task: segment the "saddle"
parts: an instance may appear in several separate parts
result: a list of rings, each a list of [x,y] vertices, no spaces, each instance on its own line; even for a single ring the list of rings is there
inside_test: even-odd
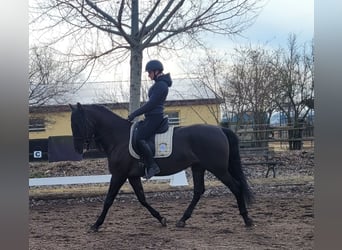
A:
[[[154,158],[162,158],[170,156],[172,152],[172,139],[174,126],[169,126],[167,117],[165,117],[158,128],[155,135],[148,139],[147,142],[152,150]],[[143,121],[137,121],[132,124],[130,132],[129,147],[129,151],[132,156],[137,159],[140,159],[140,157],[137,153],[137,145],[136,136],[138,129],[139,123]]]

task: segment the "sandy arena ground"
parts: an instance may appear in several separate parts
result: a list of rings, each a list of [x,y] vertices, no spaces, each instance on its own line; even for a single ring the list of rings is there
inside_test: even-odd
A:
[[[211,249],[313,249],[314,229],[314,217],[313,210],[314,198],[313,155],[306,152],[298,152],[295,159],[291,157],[282,160],[288,164],[279,167],[276,178],[263,178],[264,167],[252,167],[246,171],[250,179],[252,188],[256,197],[256,201],[249,209],[250,216],[254,219],[255,225],[252,229],[245,229],[242,219],[239,215],[235,200],[230,191],[221,184],[212,180],[207,181],[207,189],[184,229],[174,226],[189,203],[192,195],[191,185],[185,188],[174,188],[168,187],[163,191],[159,188],[150,187],[148,183],[144,185],[147,191],[146,195],[148,200],[168,221],[167,227],[163,227],[139,203],[133,194],[128,189],[120,193],[111,208],[104,223],[98,233],[89,233],[88,228],[94,222],[101,211],[107,186],[84,186],[81,193],[72,187],[65,187],[68,191],[62,195],[51,188],[49,195],[40,195],[39,189],[30,189],[29,234],[29,249],[57,250],[62,249],[120,249],[124,250],[139,249],[190,249],[194,250]],[[87,195],[84,190],[90,191],[96,189],[101,190],[96,194]],[[159,191],[153,193],[154,188]]]

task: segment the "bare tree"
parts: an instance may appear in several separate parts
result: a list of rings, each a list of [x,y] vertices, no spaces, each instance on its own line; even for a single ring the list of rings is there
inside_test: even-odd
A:
[[[194,63],[188,72],[193,76],[192,81],[192,85],[194,90],[193,94],[197,94],[198,98],[216,98],[222,100],[222,110],[227,117],[234,112],[237,118],[237,128],[242,120],[245,113],[249,112],[253,114],[255,124],[267,124],[267,113],[272,111],[272,98],[274,87],[272,78],[273,74],[270,62],[270,57],[269,52],[261,47],[253,47],[250,45],[235,50],[235,52],[232,57],[233,61],[232,64],[227,56],[211,50],[206,50],[206,54],[203,58],[199,58],[198,63]],[[210,110],[213,115],[218,114],[217,110]],[[222,117],[215,117],[219,123]]]
[[[237,125],[241,124],[248,113],[253,118],[249,121],[252,123],[254,132],[253,137],[256,141],[257,146],[262,146],[263,142],[262,141],[268,137],[266,129],[269,127],[269,118],[275,107],[273,99],[277,89],[276,82],[273,78],[274,74],[271,62],[272,56],[273,56],[271,52],[260,46],[247,46],[235,49],[235,53],[233,59],[233,65],[229,76],[231,89],[230,87],[232,104],[238,108],[237,118]]]
[[[233,93],[236,93],[237,99],[240,99],[240,104],[243,104],[244,111],[252,112],[254,123],[259,124],[263,124],[267,123],[267,114],[273,111],[274,107],[273,98],[277,89],[276,83],[273,78],[274,74],[271,64],[271,60],[273,56],[271,52],[260,46],[252,46],[247,46],[235,49],[235,55],[233,56],[234,62],[230,74],[231,78],[230,79]]]
[[[112,81],[110,85],[107,81],[106,88],[106,92],[101,89],[97,91],[95,91],[95,95],[96,97],[94,100],[98,102],[106,103],[117,102],[128,102],[129,98],[129,91],[127,88],[126,81],[122,80],[117,81],[113,82]],[[147,101],[148,97],[149,82],[147,81],[142,81],[141,84],[141,101],[143,102]]]
[[[119,83],[109,85],[106,89],[106,91],[95,91],[96,101],[103,103],[113,103],[126,101],[129,95],[127,91],[124,87],[124,83],[123,82],[119,82]]]
[[[82,77],[78,74],[75,74],[73,70],[73,66],[66,62],[57,58],[55,53],[47,48],[42,48],[32,47],[29,53],[30,57],[29,64],[29,106],[39,106],[56,103],[64,103],[67,99],[67,94],[77,91],[77,85],[73,84],[75,80],[78,80]]]
[[[190,82],[191,91],[191,95],[199,99],[214,99],[218,103],[222,103],[223,110],[226,110],[225,89],[225,79],[226,67],[225,63],[224,56],[219,56],[219,53],[217,51],[203,48],[204,55],[202,56],[196,55],[196,60],[194,60],[194,63],[184,65],[187,73],[187,77]],[[220,114],[221,108],[219,105],[207,105],[206,107],[211,115],[216,121],[218,124],[221,122],[221,118]],[[206,120],[201,118],[201,114],[196,114],[204,121]],[[182,97],[181,93],[178,94]]]
[[[259,9],[258,4],[261,0],[232,0],[226,1],[216,0],[209,1],[161,0],[143,1],[133,0],[129,1],[125,0],[118,1],[100,0],[35,0],[39,3],[31,7],[31,13],[36,13],[32,19],[31,25],[46,23],[44,30],[48,32],[51,37],[50,42],[57,42],[72,41],[66,51],[75,60],[82,61],[86,65],[94,66],[96,61],[107,68],[113,61],[122,62],[130,57],[130,111],[134,110],[139,107],[143,51],[150,48],[155,48],[162,50],[193,46],[200,42],[200,35],[208,32],[231,36],[238,34],[253,23]]]
[[[305,44],[301,47],[300,47],[297,41],[297,36],[294,34],[290,34],[288,38],[288,45],[287,49],[279,49],[277,59],[274,63],[276,70],[276,78],[280,87],[277,95],[275,99],[278,108],[286,115],[288,124],[295,129],[289,131],[289,139],[293,139],[289,144],[289,148],[294,150],[302,148],[302,142],[301,142],[303,121],[314,107],[314,91],[313,64],[314,60],[313,49],[313,42],[310,47]]]
[[[302,144],[300,143],[302,122],[314,107],[313,50],[313,44],[309,48],[304,45],[302,50],[299,49],[295,35],[290,35],[288,49],[272,50],[260,45],[254,46],[249,45],[236,48],[232,56],[232,64],[228,65],[226,59],[217,53],[208,52],[204,58],[200,58],[198,63],[194,63],[192,69],[188,72],[196,76],[193,80],[193,86],[197,91],[198,97],[215,96],[224,99],[224,111],[234,112],[237,118],[235,129],[244,123],[245,114],[248,113],[253,117],[250,121],[253,125],[255,141],[262,141],[268,138],[266,129],[269,126],[271,114],[277,109],[282,111],[287,116],[288,125],[293,126],[295,130],[290,130],[289,134],[290,142],[290,149],[300,149]],[[256,142],[260,147],[263,143]]]

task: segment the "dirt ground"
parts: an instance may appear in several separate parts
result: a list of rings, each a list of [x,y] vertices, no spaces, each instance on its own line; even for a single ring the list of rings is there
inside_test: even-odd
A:
[[[289,160],[289,165],[281,167],[276,178],[265,178],[259,177],[251,179],[251,185],[256,197],[256,201],[248,210],[256,225],[251,229],[245,228],[232,194],[223,185],[217,184],[208,185],[204,195],[184,228],[177,228],[175,225],[189,203],[192,195],[191,188],[171,188],[165,192],[147,192],[146,196],[150,204],[169,220],[167,227],[163,227],[139,203],[133,194],[129,192],[120,192],[98,233],[89,233],[88,228],[94,223],[102,208],[104,195],[64,199],[30,199],[29,222],[29,249],[33,250],[38,249],[50,250],[65,249],[120,249],[124,250],[141,249],[190,249],[194,250],[217,249],[313,249],[314,229],[314,215],[313,211],[314,197],[314,191],[313,168],[312,164],[296,165],[297,159],[293,161]],[[299,156],[307,162],[307,157]]]
[[[190,201],[191,191],[175,192],[171,197],[155,196],[151,193],[147,193],[148,200],[168,221],[168,227],[162,227],[139,203],[132,194],[119,195],[109,212],[105,222],[98,233],[87,233],[88,228],[96,219],[102,208],[103,198],[86,198],[43,201],[31,207],[29,214],[29,249],[120,249],[124,250],[139,249],[261,249],[313,249],[314,226],[313,209],[313,184],[307,183],[284,185],[268,185],[266,193],[264,186],[261,193],[257,193],[256,200],[249,210],[251,216],[254,220],[256,225],[253,229],[246,229],[236,207],[236,203],[231,194],[218,189],[212,193],[208,189],[206,194],[201,200],[185,228],[176,228],[175,224]]]

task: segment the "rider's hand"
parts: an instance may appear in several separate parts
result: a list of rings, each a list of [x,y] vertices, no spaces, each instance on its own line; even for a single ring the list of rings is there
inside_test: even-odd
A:
[[[128,121],[132,122],[133,121],[135,117],[131,114],[129,115],[128,116]]]

